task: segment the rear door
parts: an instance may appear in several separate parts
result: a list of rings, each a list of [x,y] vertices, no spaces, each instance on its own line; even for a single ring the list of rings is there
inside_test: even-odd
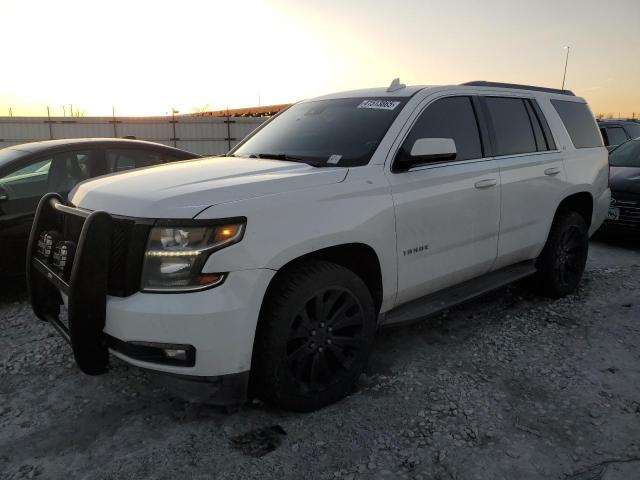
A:
[[[457,157],[449,161],[438,161],[413,167],[409,171],[389,172],[388,176],[395,206],[398,268],[398,291],[397,304],[405,302],[488,272],[496,257],[499,226],[500,195],[499,172],[495,161],[485,157],[486,143],[479,127],[477,107],[470,95],[443,97],[428,101],[404,137],[399,139],[400,145],[395,158],[409,151],[418,138],[452,138],[456,145]]]
[[[547,122],[535,98],[512,96],[483,96],[482,101],[486,118],[490,126],[495,161],[500,171],[501,193],[500,233],[496,263],[492,268],[497,269],[535,257],[546,240],[549,221],[553,216],[563,190],[566,178],[562,154],[557,148]]]

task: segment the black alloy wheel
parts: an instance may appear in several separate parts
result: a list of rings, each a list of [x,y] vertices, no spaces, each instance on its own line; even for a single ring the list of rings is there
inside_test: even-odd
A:
[[[357,299],[351,292],[343,288],[333,287],[319,290],[308,299],[295,316],[287,343],[287,359],[292,375],[309,390],[314,391],[321,390],[334,381],[343,371],[349,371],[366,342],[364,311]]]
[[[588,254],[588,229],[584,218],[576,212],[570,211],[559,213],[554,220],[545,246],[536,262],[537,272],[534,280],[538,290],[545,295],[555,298],[564,296],[575,291],[581,280],[585,267]]]
[[[584,234],[576,225],[570,225],[562,232],[558,242],[555,265],[554,270],[559,284],[564,287],[568,287],[579,282],[583,272],[588,249],[584,240]]]
[[[311,411],[332,403],[348,395],[366,366],[374,342],[377,316],[372,295],[364,281],[352,271],[338,264],[319,260],[312,260],[291,267],[280,273],[269,290],[260,315],[253,352],[250,386],[252,393],[265,401],[281,408],[298,411]]]

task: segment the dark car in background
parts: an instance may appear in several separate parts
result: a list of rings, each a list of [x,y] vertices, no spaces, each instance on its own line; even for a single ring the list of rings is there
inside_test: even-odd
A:
[[[640,138],[628,141],[614,149],[609,155],[610,173],[611,202],[608,217],[605,223],[605,231],[620,230],[640,233]]]
[[[598,125],[603,138],[604,143],[608,150],[610,151],[619,145],[631,139],[640,138],[640,123],[634,121],[618,120],[599,120]]]
[[[165,163],[196,158],[200,155],[155,143],[128,139],[66,139],[29,143],[7,147],[0,150],[0,278],[4,279],[24,273],[26,245],[34,214],[39,200],[46,192],[57,192],[65,197],[77,183],[96,176]]]

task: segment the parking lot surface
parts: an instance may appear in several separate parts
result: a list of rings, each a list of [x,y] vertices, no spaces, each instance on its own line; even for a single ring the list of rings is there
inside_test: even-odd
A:
[[[640,248],[632,242],[593,241],[583,283],[576,294],[557,301],[539,297],[518,284],[414,325],[380,331],[369,369],[352,396],[312,414],[290,414],[255,402],[230,411],[182,402],[157,385],[148,374],[113,359],[109,374],[91,378],[77,371],[69,348],[50,326],[34,318],[22,288],[4,285],[0,298],[0,478],[119,478],[260,478],[354,479],[393,478],[438,479],[532,479],[627,480],[640,478]]]

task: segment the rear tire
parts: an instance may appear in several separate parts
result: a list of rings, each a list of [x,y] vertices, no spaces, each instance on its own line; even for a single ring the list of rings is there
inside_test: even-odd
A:
[[[588,228],[581,214],[571,211],[558,214],[554,220],[545,246],[536,263],[537,271],[534,281],[539,291],[545,295],[555,298],[562,297],[575,291],[583,275],[588,253]]]
[[[334,402],[348,395],[366,366],[375,337],[376,317],[373,299],[364,282],[353,272],[339,265],[324,261],[313,261],[293,268],[279,279],[265,301],[256,336],[251,375],[252,389],[259,398],[281,408],[298,411],[312,411]]]

